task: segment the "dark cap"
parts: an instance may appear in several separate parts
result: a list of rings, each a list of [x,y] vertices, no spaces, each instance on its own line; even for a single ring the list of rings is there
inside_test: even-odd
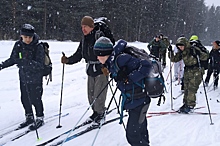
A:
[[[20,31],[20,35],[31,36],[33,36],[35,32],[35,29],[32,25],[28,24],[24,24],[21,29]]]
[[[220,46],[220,41],[219,40],[215,40],[217,41],[213,41],[219,46]]]

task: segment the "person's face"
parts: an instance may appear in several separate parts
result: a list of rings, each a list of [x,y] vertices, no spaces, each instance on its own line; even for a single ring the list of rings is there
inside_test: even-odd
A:
[[[182,52],[184,50],[185,46],[178,46],[178,47]]]
[[[156,41],[159,41],[160,40],[157,36],[156,39]]]
[[[87,25],[81,25],[82,31],[84,35],[87,35],[94,29],[92,28]]]
[[[105,63],[109,56],[97,56],[97,58],[102,64],[106,64]]]
[[[23,42],[27,44],[30,44],[33,40],[33,36],[31,36],[21,35],[22,39]]]
[[[215,43],[217,42],[213,42],[212,44],[214,49],[218,49],[219,48],[217,44]]]

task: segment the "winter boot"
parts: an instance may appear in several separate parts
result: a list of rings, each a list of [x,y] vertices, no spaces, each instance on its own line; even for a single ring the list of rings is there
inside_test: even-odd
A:
[[[33,114],[25,114],[26,118],[26,121],[25,121],[19,125],[20,126],[16,129],[20,129],[25,127],[33,123],[34,121],[34,119]]]
[[[37,117],[35,123],[31,123],[33,124],[29,126],[30,131],[31,130],[35,130],[44,125],[44,119],[43,121],[44,117],[44,116],[40,117]],[[36,126],[35,124],[36,122]]]
[[[92,123],[98,115],[99,114],[95,111],[93,111],[93,113],[86,121],[86,123]]]
[[[93,123],[93,125],[100,125],[101,122],[103,122],[104,124],[105,120],[104,113],[100,114],[98,114],[98,115],[95,119]]]
[[[179,107],[181,108],[177,111],[180,113],[184,113],[187,114],[191,112],[192,112],[194,107],[186,105],[185,103],[182,107]]]

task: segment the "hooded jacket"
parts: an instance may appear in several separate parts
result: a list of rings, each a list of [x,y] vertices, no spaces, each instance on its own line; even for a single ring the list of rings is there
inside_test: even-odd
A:
[[[19,77],[20,81],[24,83],[33,84],[42,83],[43,77],[44,62],[45,58],[44,49],[42,45],[38,45],[39,41],[39,37],[36,33],[35,35],[34,33],[33,40],[30,44],[26,44],[22,41],[22,37],[19,41],[15,42],[13,49],[11,53],[10,58],[3,62],[2,63],[2,67],[5,68],[12,66],[16,64],[18,64],[17,65],[19,69]],[[19,63],[22,59],[25,60],[26,63],[24,65],[20,66],[18,65]],[[19,54],[21,54],[22,58],[19,57]]]
[[[201,60],[204,61],[208,59],[208,55],[200,50],[198,47],[194,46],[191,45],[188,40],[184,37],[180,37],[180,39],[179,37],[176,43],[177,49],[179,45],[180,45],[184,46],[184,50],[182,51],[180,50],[174,57],[174,53],[175,52],[171,51],[171,57],[169,52],[169,59],[170,57],[172,62],[177,62],[181,60],[182,59],[183,59],[185,66],[186,69],[189,68],[199,67],[199,63],[197,57],[198,56],[200,61]]]

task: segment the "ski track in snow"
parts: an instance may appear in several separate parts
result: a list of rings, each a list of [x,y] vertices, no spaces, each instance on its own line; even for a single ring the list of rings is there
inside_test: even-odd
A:
[[[150,146],[216,146],[220,145],[220,111],[220,104],[215,101],[220,99],[220,87],[215,91],[211,91],[207,93],[209,103],[211,112],[215,112],[219,114],[211,116],[214,125],[210,125],[210,119],[209,115],[197,115],[169,114],[148,118],[148,126],[150,142]],[[92,109],[86,110],[89,106],[87,96],[87,76],[85,72],[86,64],[84,60],[74,65],[65,65],[64,83],[62,105],[62,114],[69,113],[69,115],[61,118],[61,122],[62,128],[58,129],[56,127],[58,124],[58,117],[47,123],[42,127],[37,130],[41,139],[40,141],[36,141],[36,134],[34,131],[12,142],[8,142],[5,146],[32,146],[39,144],[68,130],[74,127],[84,113],[87,112],[79,123],[79,124],[86,120],[92,113]],[[18,70],[16,66],[14,66],[0,71],[0,91],[1,95],[0,112],[0,134],[5,133],[8,129],[13,129],[16,125],[24,120],[24,111],[20,101],[19,81],[18,76]],[[46,80],[44,80],[44,86],[43,99],[45,114],[45,119],[50,116],[59,113],[62,76],[63,65],[59,62],[63,51],[68,56],[72,55],[75,51],[79,43],[77,42],[68,42],[48,41],[50,48],[50,54],[53,65],[53,81],[46,85]],[[125,130],[123,126],[118,124],[119,120],[102,127],[95,142],[95,146],[128,146],[125,134]],[[169,92],[165,94],[166,98],[165,104],[162,100],[161,106],[157,106],[158,99],[154,99],[153,98],[148,112],[161,111],[171,111],[170,84],[165,83]],[[91,145],[98,129],[96,129],[64,144],[66,146],[76,146],[78,145],[87,146]],[[0,41],[0,62],[3,61],[9,57],[15,41]],[[208,112],[203,86],[201,84],[197,94],[197,107],[202,106],[206,106],[206,108],[198,109],[199,112]],[[25,129],[21,129],[10,134],[0,139],[0,144],[7,141],[21,132],[26,130]],[[182,104],[183,95],[177,99],[173,101],[173,109],[177,110]],[[180,85],[175,86],[176,82],[173,82],[172,86],[173,96],[174,97],[180,94]],[[148,52],[146,48],[147,44],[139,42],[130,42],[131,45],[144,49]],[[116,110],[106,116],[106,120],[118,117],[117,110]],[[170,61],[167,56],[167,66],[164,70],[164,78],[166,78],[169,72],[169,67]],[[112,96],[112,93],[109,87],[106,102],[106,107],[107,107]],[[53,142],[54,143],[66,138],[66,134]],[[73,131],[71,135],[84,129],[87,127],[83,127],[74,131]],[[120,94],[118,91],[115,96],[117,101]],[[113,100],[110,109],[116,107]],[[115,83],[113,83],[112,90],[115,91]],[[127,117],[126,116],[124,120],[125,125],[127,121]],[[210,83],[214,80],[211,76]],[[170,83],[170,77],[166,82]],[[206,73],[203,78],[205,80]]]

